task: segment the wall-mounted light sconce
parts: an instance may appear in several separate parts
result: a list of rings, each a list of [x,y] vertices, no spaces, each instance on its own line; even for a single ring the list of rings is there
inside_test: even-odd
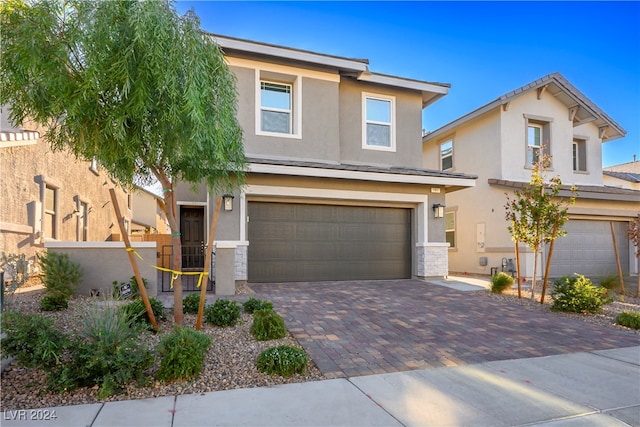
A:
[[[222,196],[224,209],[226,211],[232,211],[233,207],[233,202],[234,196],[229,194],[226,194]]]
[[[444,216],[444,211],[445,205],[438,203],[434,204],[433,204],[432,208],[433,208],[435,218],[443,218]]]

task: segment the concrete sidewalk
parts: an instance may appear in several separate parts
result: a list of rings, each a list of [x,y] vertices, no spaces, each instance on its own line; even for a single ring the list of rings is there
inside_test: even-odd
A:
[[[489,362],[463,366],[336,379],[263,388],[243,389],[196,394],[33,410],[1,412],[1,426],[93,426],[325,426],[627,426],[640,426],[640,346],[633,347],[532,358]]]

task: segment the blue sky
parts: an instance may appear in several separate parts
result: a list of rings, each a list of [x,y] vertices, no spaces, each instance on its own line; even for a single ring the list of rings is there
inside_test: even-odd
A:
[[[192,7],[200,18],[203,30],[218,34],[352,58],[368,58],[373,72],[427,81],[452,84],[449,94],[426,109],[423,114],[423,129],[433,130],[511,91],[552,72],[559,72],[627,131],[625,138],[603,144],[603,166],[631,162],[635,153],[640,160],[640,2],[461,2],[457,1],[445,2],[310,2],[179,1],[175,5],[180,14]]]

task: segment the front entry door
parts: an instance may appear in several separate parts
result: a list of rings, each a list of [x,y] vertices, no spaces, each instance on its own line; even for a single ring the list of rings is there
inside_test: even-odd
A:
[[[182,247],[182,268],[185,270],[193,270],[202,271],[204,266],[205,253],[204,248],[204,207],[191,207],[183,206],[180,210],[180,224]]]

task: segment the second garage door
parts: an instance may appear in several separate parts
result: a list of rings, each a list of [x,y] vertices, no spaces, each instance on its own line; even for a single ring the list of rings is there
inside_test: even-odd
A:
[[[273,282],[411,278],[411,210],[402,208],[292,204],[286,203],[249,202],[249,214],[248,235],[249,239],[248,260],[248,281],[253,282]]]
[[[566,224],[567,235],[556,239],[550,271],[551,277],[559,277],[576,273],[595,279],[617,274],[617,265],[609,221],[585,220],[570,220]],[[629,273],[629,245],[626,231],[627,222],[613,222],[617,246],[624,275]]]

